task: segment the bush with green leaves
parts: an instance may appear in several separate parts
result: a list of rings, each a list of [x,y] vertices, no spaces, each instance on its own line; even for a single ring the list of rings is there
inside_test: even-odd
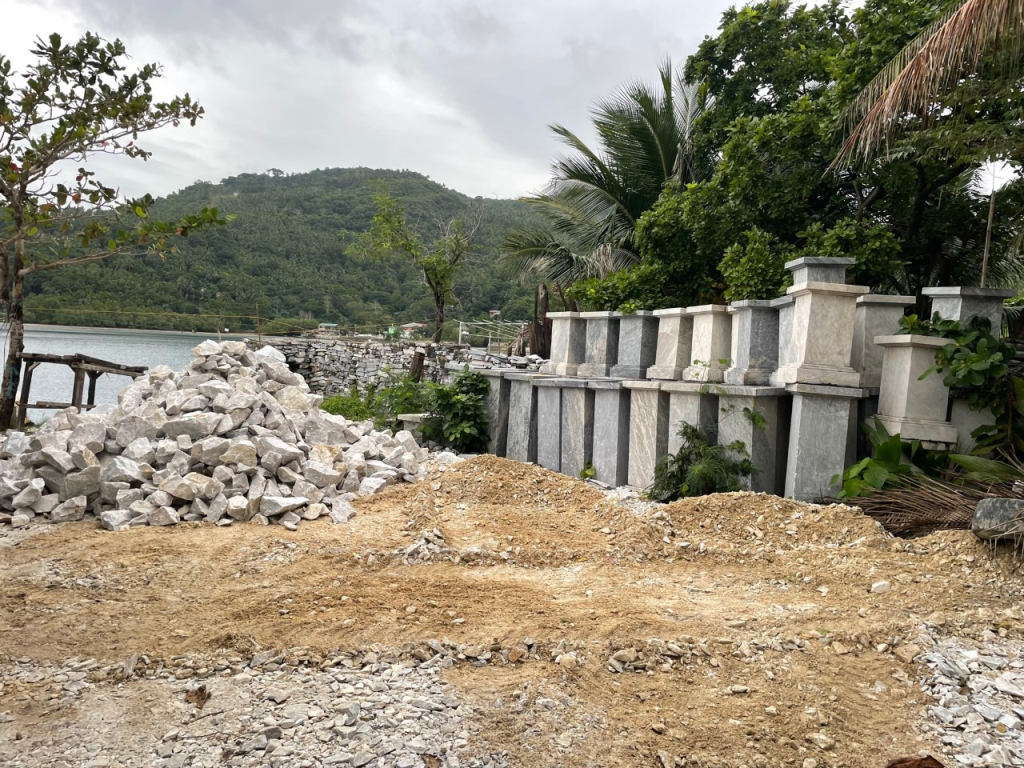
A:
[[[399,426],[398,416],[404,414],[428,412],[432,402],[430,389],[427,383],[414,381],[411,377],[405,375],[377,393],[373,403],[373,408],[376,419],[382,427],[394,428]]]
[[[682,440],[682,445],[676,454],[670,454],[659,461],[655,469],[655,480],[647,494],[650,499],[659,502],[667,502],[680,498],[741,490],[740,478],[750,477],[756,472],[744,442],[738,441],[723,445],[717,444],[713,430],[682,422],[678,433]]]
[[[847,468],[841,476],[837,475],[830,480],[833,485],[841,483],[842,487],[838,495],[840,499],[845,499],[861,497],[874,491],[899,485],[899,478],[915,473],[935,477],[948,466],[948,454],[926,450],[919,440],[903,441],[899,435],[890,435],[881,422],[876,418],[872,424],[864,423],[862,427],[872,446],[872,455]]]
[[[420,426],[424,437],[461,453],[485,452],[489,437],[489,427],[486,405],[489,383],[483,375],[470,371],[467,367],[455,376],[451,385],[430,385],[431,400],[430,417]]]
[[[653,264],[641,264],[635,267],[614,272],[603,278],[593,278],[577,281],[566,292],[566,296],[577,303],[584,311],[617,311],[632,313],[640,309],[658,309],[673,305],[674,298],[665,294],[666,283],[670,275],[668,271]]]
[[[736,243],[727,249],[719,266],[725,286],[724,296],[729,301],[774,299],[781,295],[792,282],[792,275],[785,267],[785,263],[792,258],[793,247],[780,243],[774,236],[755,227],[744,234],[745,244]]]
[[[904,264],[900,256],[901,244],[886,225],[848,218],[843,218],[827,228],[818,221],[798,234],[804,241],[804,245],[793,257],[841,257],[854,258],[856,263],[847,273],[855,284],[872,286],[883,289],[896,289],[900,286],[893,278],[902,271]]]
[[[916,314],[907,315],[899,319],[899,335],[919,335],[935,337],[951,337],[961,329],[958,321],[942,319],[939,314],[935,313],[931,320],[919,318]]]
[[[321,409],[331,414],[341,416],[351,421],[359,422],[374,419],[376,415],[373,406],[373,394],[372,389],[366,398],[361,396],[354,385],[348,395],[336,395],[326,398],[321,405]]]

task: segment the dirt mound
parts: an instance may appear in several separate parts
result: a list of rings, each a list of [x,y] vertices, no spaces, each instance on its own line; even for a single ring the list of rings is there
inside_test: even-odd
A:
[[[811,505],[770,495],[742,492],[712,495],[676,501],[664,507],[662,514],[670,523],[672,536],[682,549],[723,556],[773,554],[804,549],[828,549],[857,547],[878,548],[886,547],[892,539],[879,524],[863,515],[859,510],[839,504],[826,506]]]
[[[534,466],[490,456],[482,456],[439,470],[422,483],[411,486],[395,486],[377,496],[356,501],[357,517],[393,517],[398,509],[408,520],[407,529],[437,531],[447,548],[459,554],[460,559],[483,560],[494,558],[521,565],[543,565],[562,564],[602,557],[624,557],[645,559],[663,551],[662,530],[612,501],[587,483]]]
[[[386,666],[401,648],[403,664],[458,645],[444,676],[481,714],[482,739],[522,767],[593,765],[644,768],[657,765],[860,766],[872,754],[876,763],[935,746],[915,730],[931,700],[922,696],[915,666],[923,626],[977,638],[995,633],[1024,638],[1024,587],[1007,546],[993,554],[967,532],[945,532],[913,540],[891,538],[856,509],[838,505],[820,507],[752,493],[725,494],[659,506],[633,500],[622,504],[581,481],[491,456],[434,470],[427,480],[359,500],[347,525],[312,520],[293,533],[280,526],[236,525],[216,530],[200,523],[108,533],[87,522],[0,530],[0,657],[62,663],[71,658],[119,665],[136,656],[145,675],[234,676],[245,666],[222,656],[264,657],[267,666],[293,667],[286,649],[311,649],[321,661],[359,653],[366,664]],[[0,713],[18,710],[21,688],[0,689]],[[18,723],[16,727],[42,735],[43,725]]]

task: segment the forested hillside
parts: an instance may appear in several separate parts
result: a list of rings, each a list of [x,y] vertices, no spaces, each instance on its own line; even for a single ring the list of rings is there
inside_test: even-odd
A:
[[[409,223],[427,243],[437,236],[439,223],[454,216],[480,217],[475,257],[462,269],[455,288],[460,302],[449,314],[452,319],[482,319],[493,309],[502,310],[502,320],[524,320],[532,309],[532,291],[500,276],[495,266],[498,244],[507,229],[530,224],[532,214],[520,201],[469,198],[414,172],[362,169],[325,169],[290,176],[276,171],[227,178],[218,184],[199,182],[158,202],[153,211],[158,218],[171,218],[212,205],[237,217],[227,225],[180,241],[180,252],[162,260],[156,256],[126,257],[34,275],[26,285],[28,322],[210,330],[218,324],[235,329],[253,328],[253,317],[258,304],[260,317],[276,320],[278,330],[319,321],[354,327],[382,327],[394,322],[431,321],[433,304],[417,270],[398,259],[380,263],[361,262],[344,255],[349,233],[366,230],[375,211],[369,182],[382,178],[407,210]]]

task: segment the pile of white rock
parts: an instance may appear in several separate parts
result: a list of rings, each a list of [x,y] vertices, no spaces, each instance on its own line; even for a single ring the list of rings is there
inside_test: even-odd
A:
[[[288,369],[282,354],[269,346],[255,352],[236,340],[220,343],[208,340],[193,349],[194,359],[180,374],[165,366],[155,367],[120,393],[118,406],[81,413],[72,408],[60,412],[33,435],[10,431],[0,450],[0,521],[22,527],[45,517],[54,522],[80,520],[90,511],[110,530],[143,525],[171,525],[183,521],[205,521],[225,526],[237,522],[277,523],[294,530],[299,522],[329,515],[334,522],[345,522],[352,513],[351,499],[376,492],[393,483],[421,479],[430,451],[419,446],[411,432],[374,431],[372,422],[355,423],[319,410],[322,396],[312,394],[302,377]]]
[[[938,701],[928,709],[933,724],[926,729],[945,745],[958,766],[1024,766],[1024,647],[1019,643],[1003,640],[987,630],[980,650],[954,638],[941,639],[922,660],[933,672],[922,688]]]

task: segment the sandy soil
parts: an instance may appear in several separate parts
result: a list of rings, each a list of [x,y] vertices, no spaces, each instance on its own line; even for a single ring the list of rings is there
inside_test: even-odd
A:
[[[253,525],[213,528],[196,524],[108,533],[91,522],[0,532],[0,658],[60,663],[74,656],[111,664],[138,653],[156,659],[230,649],[240,653],[301,647],[327,654],[379,646],[409,652],[441,639],[495,651],[489,663],[457,663],[444,674],[479,711],[488,748],[508,750],[510,765],[671,766],[688,756],[691,765],[874,765],[936,746],[917,734],[927,701],[918,688],[914,645],[926,623],[950,635],[977,638],[989,630],[1014,638],[1022,636],[1022,584],[1012,552],[986,548],[966,532],[945,532],[909,541],[893,539],[857,511],[842,506],[819,508],[763,495],[728,494],[632,510],[579,481],[489,456],[456,466],[418,485],[395,488],[356,505],[359,514],[347,525],[305,523],[298,532]],[[0,689],[0,711],[18,712],[17,689]],[[433,554],[406,553],[427,531],[436,543]],[[573,703],[538,717],[537,698]],[[49,714],[35,710],[22,727],[46,728]]]

